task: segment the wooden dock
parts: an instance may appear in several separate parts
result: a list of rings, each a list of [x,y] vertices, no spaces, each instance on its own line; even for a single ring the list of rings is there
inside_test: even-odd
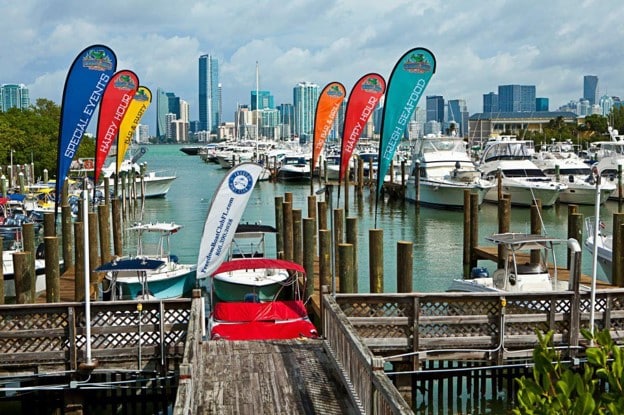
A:
[[[202,343],[203,353],[204,380],[197,413],[208,414],[346,414],[358,413],[351,402],[341,380],[333,368],[334,364],[324,350],[322,340],[243,341],[231,341],[215,340]]]

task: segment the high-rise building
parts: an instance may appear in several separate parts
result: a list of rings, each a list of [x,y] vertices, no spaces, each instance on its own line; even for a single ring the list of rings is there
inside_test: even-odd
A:
[[[484,94],[483,97],[483,112],[486,113],[498,112],[498,94],[497,94],[493,92],[489,92],[488,94]]]
[[[174,114],[177,119],[181,117],[180,106],[180,98],[175,95],[174,93],[165,91],[158,87],[156,95],[156,109],[157,113],[156,134],[160,140],[166,139],[168,136],[167,132],[169,128],[167,118],[168,114]]]
[[[30,106],[29,91],[24,84],[3,84],[0,88],[0,111],[7,111],[12,108],[22,109],[26,109]]]
[[[444,108],[445,104],[443,96],[426,96],[426,107],[427,117],[426,121],[438,121],[441,125],[444,121]]]
[[[296,85],[293,90],[294,120],[294,134],[298,135],[301,142],[309,142],[313,139],[314,122],[316,107],[320,91],[318,85],[310,82],[301,82]]]
[[[585,75],[583,85],[583,99],[588,100],[591,106],[598,104],[598,77],[594,75]]]
[[[454,100],[449,100],[448,103],[447,120],[449,124],[453,122],[457,124],[458,128],[456,131],[457,135],[464,137],[468,137],[469,133],[468,129],[469,127],[469,115],[466,102],[464,99],[458,99]]]
[[[200,126],[201,130],[208,131],[216,133],[221,119],[221,86],[219,83],[219,67],[217,59],[211,55],[207,54],[199,57],[199,97],[198,106]]]
[[[600,107],[600,114],[604,116],[608,116],[614,106],[614,102],[613,98],[607,95],[603,95],[600,99],[599,105]]]
[[[536,109],[536,89],[534,85],[500,85],[498,88],[498,110],[501,112],[534,112]]]
[[[257,91],[253,90],[255,91],[251,91],[251,110],[262,109],[260,110],[269,109],[275,109],[274,102],[274,98],[269,91]]]
[[[293,132],[294,122],[294,106],[291,104],[281,104],[277,106],[280,116],[280,137],[278,138],[285,139],[291,137]]]

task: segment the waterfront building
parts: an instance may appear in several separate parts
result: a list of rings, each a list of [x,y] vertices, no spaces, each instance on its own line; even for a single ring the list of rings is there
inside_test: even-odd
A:
[[[199,114],[200,130],[209,131],[215,134],[221,120],[221,86],[219,82],[219,67],[218,60],[213,56],[209,54],[199,56],[199,95],[198,108]]]
[[[258,111],[259,121],[258,125],[259,127],[259,134],[261,138],[274,139],[279,138],[279,132],[278,128],[280,123],[280,115],[278,109],[265,108]]]
[[[24,84],[3,84],[0,88],[0,111],[7,111],[12,108],[22,109],[26,109],[30,106],[29,91]]]
[[[138,144],[144,144],[149,143],[149,125],[145,124],[138,124],[135,134],[135,139]]]
[[[558,111],[554,112],[546,111],[540,112],[511,112],[489,113],[479,113],[471,115],[469,120],[470,126],[470,140],[477,145],[482,144],[488,140],[492,135],[502,135],[509,134],[521,136],[524,131],[543,131],[544,126],[549,124],[551,120],[561,117],[564,123],[578,125],[577,115],[572,112],[564,112]]]
[[[503,112],[532,112],[536,110],[536,89],[534,85],[500,85],[498,88],[498,111]]]
[[[583,82],[583,99],[589,101],[589,105],[592,106],[598,103],[598,77],[594,75],[585,75]]]
[[[318,85],[310,82],[300,82],[294,87],[293,92],[294,118],[294,134],[297,135],[302,143],[311,142],[313,135],[316,106],[320,92]]]
[[[280,135],[278,136],[280,139],[284,139],[288,138],[293,134],[294,120],[294,108],[293,104],[284,103],[277,106],[277,109],[280,115]]]

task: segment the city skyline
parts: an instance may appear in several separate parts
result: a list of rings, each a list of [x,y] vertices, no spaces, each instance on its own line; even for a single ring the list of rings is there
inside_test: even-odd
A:
[[[599,95],[624,95],[624,80],[619,73],[621,27],[624,11],[613,2],[585,0],[573,6],[562,0],[549,2],[500,0],[494,3],[405,1],[376,2],[365,0],[356,2],[324,0],[320,3],[306,0],[290,4],[268,0],[261,2],[188,2],[183,6],[166,2],[122,2],[118,0],[93,4],[70,0],[58,5],[40,0],[26,0],[17,7],[7,4],[0,18],[5,40],[0,58],[0,83],[24,83],[30,91],[31,102],[43,97],[60,104],[66,72],[78,52],[90,44],[100,43],[110,46],[118,56],[118,68],[136,71],[142,84],[153,90],[160,88],[174,93],[189,103],[191,120],[198,120],[198,57],[208,53],[218,58],[224,120],[232,120],[238,103],[248,102],[250,91],[256,88],[256,61],[260,66],[259,89],[272,92],[276,105],[292,102],[292,88],[303,80],[322,87],[336,80],[349,90],[364,73],[376,72],[388,78],[395,63],[406,50],[417,46],[429,48],[436,57],[437,69],[425,94],[465,100],[468,112],[481,111],[483,95],[496,90],[498,85],[535,85],[538,97],[548,97],[552,109],[583,97],[583,76],[593,74],[599,78]],[[152,105],[143,119],[152,132],[156,130],[156,109]],[[309,13],[312,6],[322,9],[323,13]]]

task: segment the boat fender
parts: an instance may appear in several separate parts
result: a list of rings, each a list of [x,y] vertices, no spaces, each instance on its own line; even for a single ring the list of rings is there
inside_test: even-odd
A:
[[[486,267],[473,267],[471,271],[471,277],[474,278],[485,278],[489,277],[489,273]]]

